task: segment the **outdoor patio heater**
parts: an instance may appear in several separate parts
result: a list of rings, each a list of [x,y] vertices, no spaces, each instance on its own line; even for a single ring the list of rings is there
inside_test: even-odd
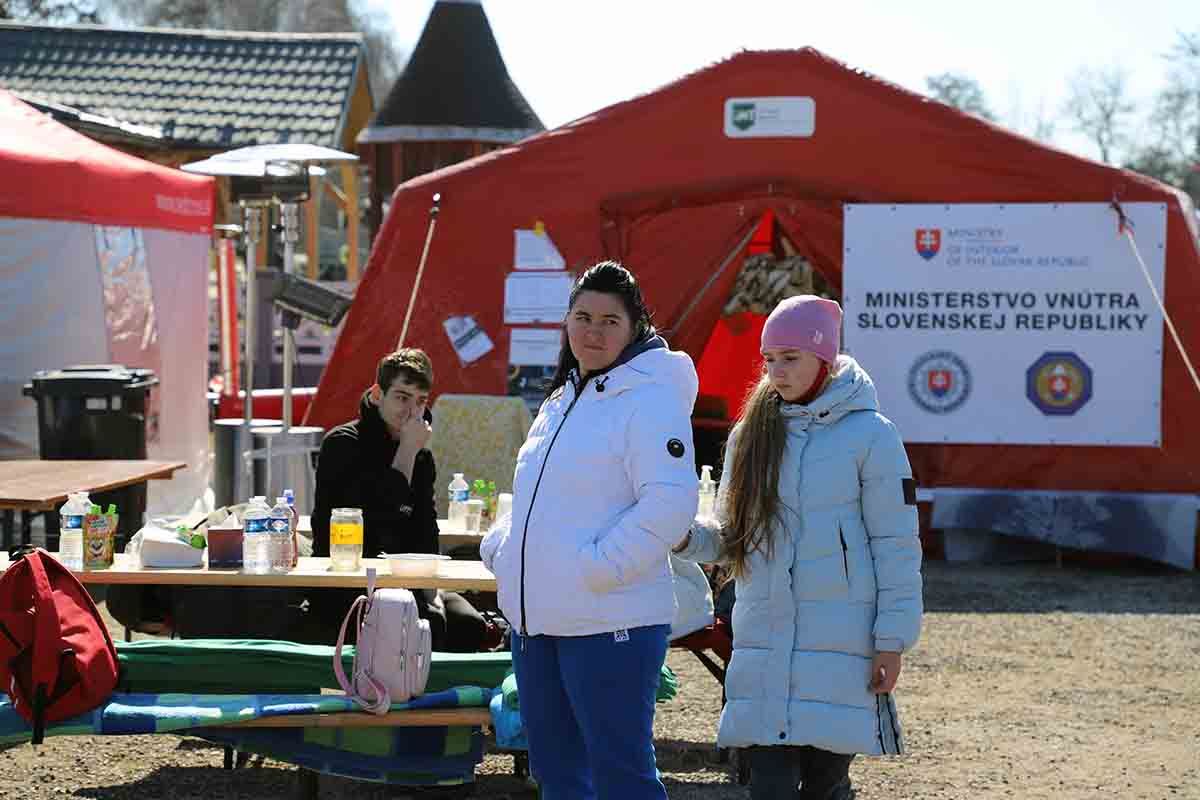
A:
[[[295,247],[300,235],[300,204],[309,198],[311,176],[324,175],[323,164],[357,161],[357,155],[304,143],[242,147],[183,167],[185,171],[229,178],[233,199],[243,208],[243,232],[247,246],[244,347],[244,420],[235,439],[242,443],[231,448],[233,459],[241,461],[241,478],[225,491],[218,491],[217,504],[236,503],[252,493],[267,494],[286,485],[297,490],[296,504],[302,509],[308,506],[302,499],[312,482],[310,455],[319,447],[322,429],[293,426],[293,372],[296,355],[295,330],[302,317],[335,327],[349,307],[351,298],[295,275]],[[252,261],[263,232],[263,213],[276,203],[280,207],[283,249],[283,270],[272,302],[280,309],[283,340],[283,375],[282,426],[262,427],[253,417],[253,388],[256,291],[254,278],[256,266]]]

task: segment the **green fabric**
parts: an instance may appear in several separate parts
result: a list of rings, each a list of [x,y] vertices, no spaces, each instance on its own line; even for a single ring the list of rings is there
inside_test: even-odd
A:
[[[121,673],[119,691],[142,693],[180,692],[201,694],[270,692],[284,694],[315,693],[322,688],[338,688],[332,665],[334,647],[325,645],[307,645],[271,640],[211,639],[183,640],[150,639],[129,643],[116,643]],[[479,686],[489,688],[499,685],[511,667],[511,656],[508,652],[463,654],[434,652],[426,692],[431,693],[457,686]],[[351,675],[354,647],[343,648],[343,667],[347,676]]]
[[[666,702],[677,696],[679,683],[677,677],[668,665],[664,663],[661,668],[659,682],[656,694],[656,702]],[[500,685],[503,708],[520,711],[518,688],[515,675],[511,670]]]

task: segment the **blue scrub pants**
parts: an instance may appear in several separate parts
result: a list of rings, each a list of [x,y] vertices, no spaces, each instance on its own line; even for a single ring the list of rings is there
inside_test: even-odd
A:
[[[528,739],[531,772],[539,784],[541,800],[666,800],[666,792],[657,772],[653,740],[655,698],[668,643],[669,625],[657,625],[581,637],[521,636],[513,631],[512,652],[522,719]]]

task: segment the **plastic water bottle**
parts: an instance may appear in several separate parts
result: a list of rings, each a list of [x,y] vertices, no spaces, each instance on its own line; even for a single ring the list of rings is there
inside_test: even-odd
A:
[[[276,504],[270,509],[268,521],[270,572],[275,573],[288,573],[292,566],[293,547],[292,542],[291,510],[287,503],[285,497],[276,497]]]
[[[60,509],[60,526],[59,555],[61,563],[71,571],[83,571],[83,521],[90,508],[91,504],[88,493],[85,491],[70,493],[67,501]]]
[[[699,482],[699,502],[697,516],[703,518],[709,518],[715,515],[716,482],[711,478],[712,466],[704,464],[701,468],[702,472]]]
[[[264,497],[254,497],[251,501],[244,515],[243,544],[243,571],[252,574],[266,574],[270,572],[271,566],[269,551],[270,535],[268,529],[270,514],[270,508],[266,506]]]
[[[283,493],[291,514],[291,524],[293,555],[292,562],[293,567],[297,566],[299,553],[299,541],[298,537],[299,525],[299,514],[295,506],[295,497],[292,489],[285,489]]]
[[[469,487],[462,473],[454,473],[453,479],[448,488],[448,522],[453,527],[465,529],[467,520],[467,504],[469,497]]]

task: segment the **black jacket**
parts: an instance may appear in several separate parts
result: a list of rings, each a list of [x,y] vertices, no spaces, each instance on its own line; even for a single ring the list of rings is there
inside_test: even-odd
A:
[[[343,507],[362,508],[364,518],[364,557],[375,557],[382,552],[396,553],[409,552],[439,553],[439,546],[435,499],[436,469],[432,455],[426,448],[418,452],[411,482],[391,466],[398,444],[389,434],[377,408],[363,395],[358,420],[332,428],[323,439],[317,464],[315,502],[312,514],[313,549],[315,556],[329,556],[329,526],[332,509]],[[433,418],[427,410],[426,421]]]

